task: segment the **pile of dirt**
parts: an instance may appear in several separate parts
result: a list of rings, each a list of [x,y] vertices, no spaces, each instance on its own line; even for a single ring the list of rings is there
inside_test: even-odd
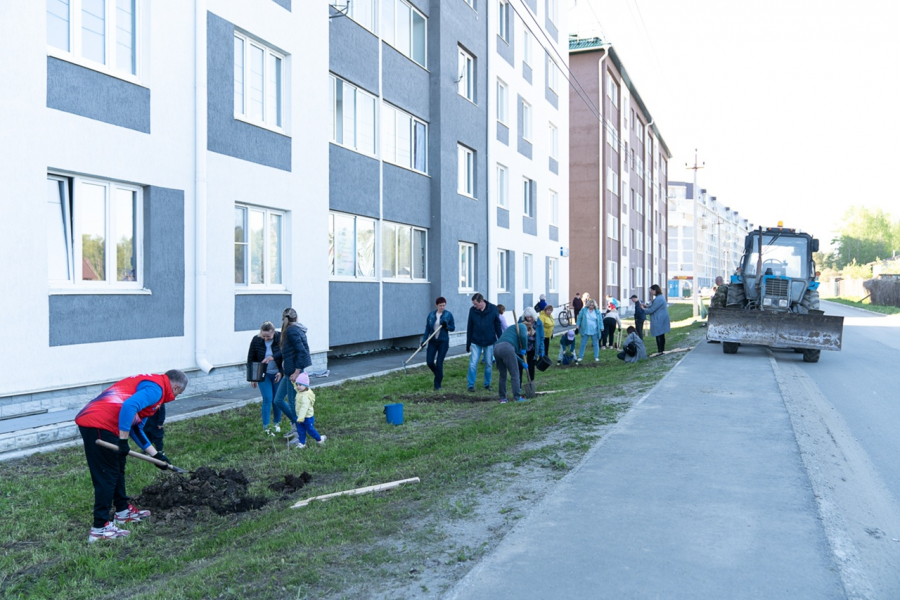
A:
[[[284,476],[284,481],[277,481],[269,485],[269,489],[286,494],[290,494],[296,492],[312,480],[310,473],[303,471],[300,476],[297,476],[290,474]]]
[[[156,484],[145,487],[137,500],[141,506],[164,511],[163,519],[186,518],[194,515],[203,508],[208,508],[218,514],[222,515],[247,511],[260,508],[266,504],[266,498],[247,496],[249,481],[243,473],[234,469],[228,469],[218,472],[208,467],[199,467],[188,479],[183,477],[168,477]]]
[[[401,395],[399,399],[416,404],[417,403],[477,403],[496,400],[495,394],[487,395],[480,395],[472,393],[466,395],[451,393],[437,393],[428,395],[411,394]]]

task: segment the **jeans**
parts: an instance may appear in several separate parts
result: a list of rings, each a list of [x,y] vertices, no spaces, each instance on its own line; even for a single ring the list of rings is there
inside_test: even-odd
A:
[[[298,440],[301,445],[306,443],[307,432],[315,441],[321,441],[321,436],[315,428],[314,423],[314,417],[309,417],[297,423]]]
[[[513,395],[514,399],[518,399],[521,395],[519,370],[520,366],[513,346],[507,342],[497,343],[496,352],[496,357],[499,374],[499,381],[498,385],[500,400],[506,400],[506,388],[507,372],[511,377]]]
[[[449,348],[449,340],[439,341],[433,338],[428,344],[426,352],[426,361],[428,366],[434,374],[434,389],[437,390],[441,388],[443,376],[443,362]]]
[[[148,440],[158,452],[163,452],[164,439],[165,404],[162,404],[154,415],[149,416],[144,425],[144,432]],[[163,421],[163,426],[160,426],[160,421]]]
[[[484,376],[484,387],[489,388],[491,384],[493,356],[493,345],[483,346],[472,344],[467,376],[468,388],[474,388],[476,379],[478,363],[483,352],[485,357]]]
[[[258,383],[258,388],[262,397],[261,415],[263,428],[268,428],[270,424],[270,413],[272,413],[272,419],[276,425],[281,421],[282,416],[282,412],[277,405],[273,407],[273,403],[276,390],[279,386],[275,381],[275,374],[267,373],[264,380]]]
[[[584,355],[585,349],[587,344],[587,340],[589,337],[592,341],[593,350],[595,359],[599,357],[599,342],[597,334],[589,335],[582,333],[581,338],[581,342],[578,360],[582,360]]]
[[[274,398],[274,403],[275,407],[288,417],[292,424],[297,424],[297,417],[295,408],[296,404],[295,400],[296,394],[293,384],[288,376],[283,376],[280,381],[276,390]]]

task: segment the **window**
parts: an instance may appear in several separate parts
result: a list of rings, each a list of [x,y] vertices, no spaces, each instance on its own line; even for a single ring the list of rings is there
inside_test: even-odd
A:
[[[382,39],[403,54],[423,67],[427,67],[426,61],[427,35],[427,20],[424,15],[403,0],[381,0],[381,27]]]
[[[618,285],[618,262],[609,260],[608,262],[607,273],[607,285],[614,286]]]
[[[619,222],[617,217],[611,214],[607,213],[608,220],[607,227],[609,233],[609,237],[614,240],[619,240]]]
[[[636,271],[639,272],[642,270],[640,268],[636,269],[631,267],[630,272],[630,277],[629,282],[633,283],[637,281],[636,276]],[[630,287],[632,287],[628,284],[627,283],[625,287],[626,289]]]
[[[559,69],[553,59],[547,53],[546,57],[548,70],[548,86],[551,91],[558,96],[559,94]]]
[[[629,245],[634,248],[636,249],[637,248],[635,240],[635,231],[632,227],[632,229],[630,229],[630,234],[629,241],[630,239]]]
[[[613,106],[618,107],[619,103],[619,85],[615,82],[611,73],[607,71],[607,95],[611,102]]]
[[[474,198],[474,171],[475,167],[474,158],[474,151],[465,146],[458,144],[458,193],[464,195]]]
[[[645,233],[646,240],[646,244],[641,248],[642,250],[646,248],[648,252],[652,250],[652,240],[651,236],[648,232],[646,235]]]
[[[626,223],[621,224],[622,235],[621,239],[622,245],[621,244],[623,256],[627,255],[627,250],[630,244],[628,243],[629,237],[629,229]],[[634,229],[630,230],[631,234],[631,239],[633,239],[633,230]]]
[[[406,225],[387,222],[382,222],[382,237],[381,241],[382,257],[382,279],[401,279],[424,280],[428,277],[426,271],[427,257],[427,230]]]
[[[497,263],[497,292],[506,292],[508,289],[508,250],[498,250]]]
[[[533,288],[533,256],[530,254],[523,254],[523,292],[531,292]]]
[[[531,66],[532,52],[531,54],[532,40],[532,36],[530,31],[526,25],[523,30],[523,62],[527,65]]]
[[[619,177],[617,172],[611,167],[607,165],[607,189],[615,195],[619,195]]]
[[[95,179],[51,175],[47,175],[47,208],[48,280],[53,287],[74,285],[111,286],[118,288],[141,288],[143,251],[142,194],[140,187]]]
[[[509,12],[510,9],[508,0],[499,0],[499,8],[498,31],[499,37],[505,41],[509,42],[509,27],[510,23]]]
[[[340,12],[344,12],[356,22],[373,33],[375,32],[375,0],[344,0],[336,7]],[[336,4],[332,3],[333,7]]]
[[[527,178],[523,178],[523,211],[526,216],[534,218],[535,216],[534,181]]]
[[[234,111],[235,117],[271,128],[279,129],[283,128],[283,103],[282,80],[283,56],[259,42],[239,33],[235,33],[234,40]]]
[[[522,106],[523,120],[523,126],[522,137],[526,140],[530,140],[532,135],[532,114],[531,105],[523,100]]]
[[[282,275],[283,269],[283,229],[284,213],[264,208],[237,204],[235,208],[234,234],[235,248],[235,284],[240,286],[255,287],[283,287]]]
[[[509,204],[509,188],[509,175],[507,167],[499,164],[497,166],[497,201],[498,205],[504,208],[508,208]]]
[[[502,81],[498,79],[497,82],[497,120],[502,123],[507,124],[508,122],[508,86]]]
[[[643,241],[643,236],[642,232],[636,231],[634,236],[635,246],[636,250],[643,250],[644,246]]]
[[[367,218],[337,213],[329,213],[329,252],[330,274],[338,277],[375,278],[375,221]]]
[[[636,204],[635,208],[639,214],[643,214],[643,204],[644,206],[643,196],[639,194],[637,194],[636,199]]]
[[[474,290],[474,260],[475,246],[472,244],[459,242],[459,291],[469,291]]]
[[[558,293],[558,259],[554,258],[549,258],[547,263],[548,273],[547,271],[548,285],[548,293]]]
[[[331,141],[351,149],[375,156],[375,97],[363,91],[332,74],[329,87],[331,119]]]
[[[636,278],[635,283],[635,287],[642,288],[644,284],[644,269],[637,268],[635,272]]]
[[[458,79],[457,83],[459,96],[460,95],[473,102],[475,101],[474,96],[474,88],[475,84],[474,77],[474,60],[472,56],[460,47],[458,50]]]
[[[559,140],[559,132],[557,127],[551,122],[549,125],[550,149],[550,157],[558,160]]]
[[[632,187],[630,190],[631,205],[632,209],[637,210],[636,199],[636,195],[635,191]]]
[[[137,0],[47,0],[47,42],[52,54],[73,61],[86,64],[93,68],[135,80],[138,73],[137,48]]]
[[[425,122],[410,115],[386,103],[382,103],[381,125],[382,133],[382,158],[388,162],[423,173],[427,173],[427,126]]]
[[[550,224],[558,227],[559,219],[559,206],[558,195],[556,191],[550,190],[550,199],[551,209]]]

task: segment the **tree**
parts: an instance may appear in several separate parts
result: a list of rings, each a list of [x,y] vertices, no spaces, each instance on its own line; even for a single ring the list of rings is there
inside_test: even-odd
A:
[[[892,256],[893,250],[900,247],[900,221],[892,223],[889,215],[880,209],[873,210],[859,206],[849,208],[844,217],[844,224],[833,241],[836,246],[833,263],[835,268],[842,269],[854,262],[861,265]]]

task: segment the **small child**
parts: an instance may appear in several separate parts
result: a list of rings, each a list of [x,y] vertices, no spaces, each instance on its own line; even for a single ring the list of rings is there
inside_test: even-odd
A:
[[[575,330],[571,330],[561,336],[560,350],[557,364],[568,365],[574,363],[575,353]]]
[[[306,447],[307,432],[321,446],[326,440],[326,436],[319,434],[314,425],[314,413],[315,395],[309,386],[309,376],[305,373],[301,373],[294,384],[296,392],[297,438],[289,441],[287,446],[302,449]]]

